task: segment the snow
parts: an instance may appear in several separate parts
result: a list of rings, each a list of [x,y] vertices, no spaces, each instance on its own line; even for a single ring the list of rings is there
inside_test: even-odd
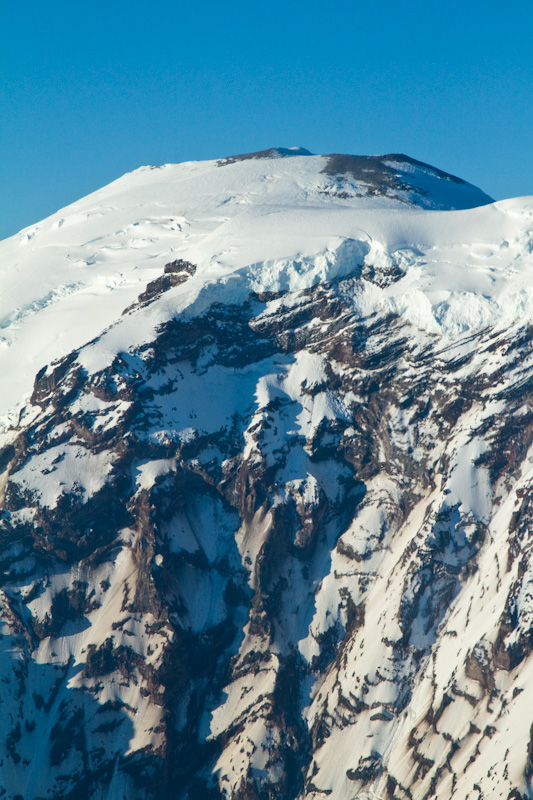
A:
[[[268,668],[258,670],[251,686],[248,676],[235,680],[226,688],[227,698],[225,703],[217,707],[212,713],[209,730],[211,736],[215,736],[226,728],[232,722],[241,716],[252,706],[259,703],[274,690],[276,678],[276,663],[277,659],[273,657],[273,664]]]
[[[162,532],[169,545],[171,552],[178,553],[183,550],[189,553],[200,551],[205,555],[208,561],[212,563],[223,556],[229,542],[233,541],[235,531],[238,524],[238,518],[236,514],[223,508],[219,500],[206,495],[191,494],[184,507],[162,526]]]
[[[250,291],[300,291],[321,281],[357,274],[364,261],[378,265],[396,263],[405,273],[404,279],[384,289],[359,283],[354,292],[354,304],[363,315],[378,310],[398,312],[420,328],[449,336],[502,320],[530,318],[533,306],[530,273],[533,262],[533,198],[523,198],[461,211],[424,210],[400,201],[399,196],[334,197],[323,193],[331,178],[323,173],[325,156],[296,156],[288,158],[251,159],[220,167],[214,162],[192,162],[155,168],[143,167],[0,243],[0,370],[11,378],[3,383],[0,399],[0,424],[5,431],[16,422],[20,405],[30,394],[34,375],[45,365],[93,339],[120,318],[121,312],[135,300],[148,281],[160,275],[166,262],[181,257],[198,265],[198,274],[132,319],[126,314],[97,345],[84,352],[84,364],[91,372],[103,366],[118,352],[150,339],[159,324],[178,312],[194,314],[216,301],[241,303]],[[472,199],[477,190],[442,179],[433,193],[443,192],[442,203],[451,191],[470,192]],[[431,175],[426,169],[401,162],[403,177]]]
[[[81,445],[68,443],[50,448],[43,453],[32,456],[20,470],[12,475],[11,479],[23,491],[36,495],[41,505],[48,508],[54,508],[61,496],[76,494],[82,503],[86,503],[88,499],[104,486],[111,471],[113,457],[106,451],[94,454]],[[50,473],[54,473],[53,479],[49,478]]]
[[[151,488],[158,478],[167,474],[176,468],[176,459],[156,459],[141,462],[134,465],[136,486],[139,490]]]

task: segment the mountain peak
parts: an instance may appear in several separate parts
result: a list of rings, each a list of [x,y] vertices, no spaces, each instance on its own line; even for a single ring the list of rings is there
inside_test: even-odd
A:
[[[216,161],[218,168],[241,163],[273,161],[298,156],[310,159],[310,163],[321,164],[318,174],[327,175],[336,181],[334,185],[323,187],[324,195],[341,199],[360,197],[392,197],[401,202],[441,210],[470,208],[492,203],[493,199],[477,187],[458,177],[404,154],[370,155],[358,155],[335,153],[317,156],[302,147],[276,147],[260,151],[230,156]],[[300,160],[295,162],[294,169],[304,174],[304,168]]]
[[[361,156],[335,153],[324,156],[326,163],[322,171],[326,174],[354,180],[367,186],[369,195],[389,195],[394,194],[398,197],[424,207],[439,208],[443,210],[476,207],[494,202],[492,198],[464,180],[404,154],[394,154],[371,156]]]
[[[223,166],[241,161],[257,159],[270,159],[283,158],[295,156],[312,156],[313,154],[305,148],[298,146],[288,148],[282,147],[269,148],[261,151],[257,151],[248,153],[229,156],[221,159],[217,162],[218,166]]]
[[[532,198],[485,205],[481,190],[407,156],[304,155],[301,148],[275,148],[221,162],[192,162],[133,172],[0,244],[0,411],[0,587],[1,783],[4,797],[104,800],[313,800],[382,797],[403,800],[530,797],[533,760],[531,735],[533,580],[533,385]]]

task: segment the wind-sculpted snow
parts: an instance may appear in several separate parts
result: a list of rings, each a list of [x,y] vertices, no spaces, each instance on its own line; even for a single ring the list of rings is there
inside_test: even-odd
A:
[[[533,744],[531,739],[533,582],[531,547],[533,456],[533,334],[528,303],[530,200],[511,201],[458,212],[422,211],[390,195],[396,156],[375,164],[374,178],[387,176],[381,190],[353,199],[320,194],[318,180],[355,181],[360,162],[269,151],[250,158],[138,171],[61,214],[62,225],[48,220],[21,247],[77,229],[97,254],[115,238],[123,281],[91,295],[96,280],[60,297],[50,287],[28,288],[15,307],[30,309],[4,330],[14,352],[43,323],[40,363],[34,349],[13,376],[13,388],[28,393],[24,408],[5,398],[16,424],[6,432],[0,456],[1,694],[2,700],[0,782],[4,797],[170,800],[371,800],[530,798]],[[53,336],[74,309],[74,299],[87,314],[68,346]],[[138,242],[157,203],[164,223],[140,260]],[[216,210],[233,176],[238,175],[229,204],[250,210],[224,218]],[[107,223],[122,233],[139,226],[134,246],[105,233]],[[446,181],[446,193],[464,184],[433,169],[431,182]],[[56,250],[58,286],[67,286]],[[31,303],[43,289],[47,308]]]

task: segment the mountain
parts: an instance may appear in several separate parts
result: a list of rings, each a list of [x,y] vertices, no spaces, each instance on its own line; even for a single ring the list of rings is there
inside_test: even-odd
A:
[[[533,477],[533,197],[494,203],[476,187],[407,156],[314,156],[302,148],[274,148],[221,160],[141,168],[0,244],[1,326],[1,638],[0,797],[84,800],[317,800],[530,798],[533,778],[533,626],[532,496]]]

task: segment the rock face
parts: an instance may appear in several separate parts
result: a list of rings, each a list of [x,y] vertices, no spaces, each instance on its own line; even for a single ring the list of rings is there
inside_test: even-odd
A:
[[[415,231],[449,224],[445,214],[409,208],[403,214],[403,247],[348,235],[312,256],[301,251],[273,257],[267,237],[264,260],[227,272],[193,261],[196,245],[187,240],[100,334],[39,370],[30,398],[5,436],[2,451],[0,698],[2,702],[0,797],[189,800],[312,800],[377,797],[400,800],[532,797],[533,573],[530,536],[533,465],[533,327],[517,301],[511,311],[485,289],[532,267],[529,208],[502,212],[522,227],[502,245],[491,208],[484,212],[496,244],[480,266],[480,246],[465,238],[415,249]],[[212,173],[321,159],[320,170],[362,169],[361,159],[272,150],[210,166]],[[471,281],[452,317],[432,283],[430,263],[450,264],[453,244]],[[453,230],[471,230],[472,212],[451,213]],[[434,310],[415,319],[405,293]],[[375,209],[378,228],[390,219]],[[434,169],[435,180],[456,181]],[[521,292],[506,283],[507,298]]]

